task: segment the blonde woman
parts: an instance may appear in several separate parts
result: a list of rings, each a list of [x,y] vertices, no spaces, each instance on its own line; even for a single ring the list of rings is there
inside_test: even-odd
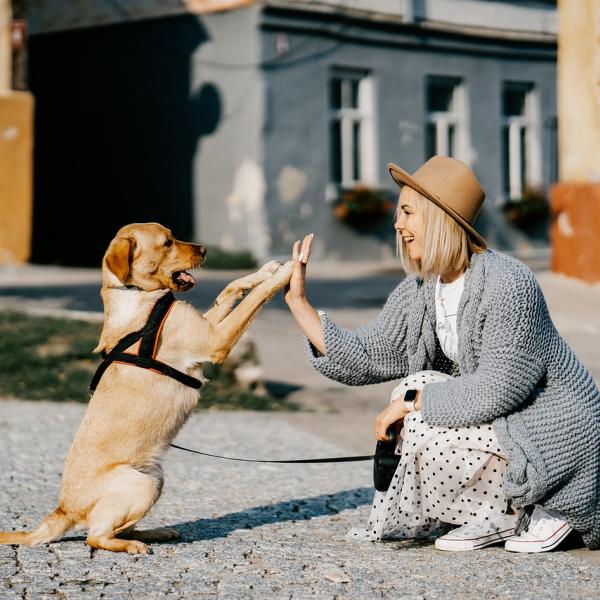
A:
[[[391,163],[387,169],[401,188],[395,222],[400,258],[407,274],[388,299],[377,319],[353,331],[337,327],[325,313],[315,311],[306,297],[304,282],[312,235],[293,245],[296,267],[285,296],[288,306],[305,335],[308,358],[314,367],[328,377],[352,386],[401,379],[387,408],[376,418],[375,431],[378,440],[386,439],[388,427],[403,421],[399,464],[387,493],[377,491],[367,529],[351,531],[351,538],[372,540],[437,536],[435,546],[442,550],[474,550],[502,542],[510,552],[542,552],[557,547],[572,530],[579,531],[589,548],[600,547],[600,392],[589,374],[553,326],[541,290],[529,269],[517,260],[490,249],[472,226],[486,196],[472,171],[459,160],[434,156],[412,175]],[[417,390],[410,394],[412,401],[403,400],[407,389]]]

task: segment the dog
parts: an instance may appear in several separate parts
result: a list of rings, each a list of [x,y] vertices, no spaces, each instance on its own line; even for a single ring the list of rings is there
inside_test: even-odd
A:
[[[137,532],[134,527],[150,510],[160,497],[163,486],[162,456],[197,404],[199,391],[161,373],[133,365],[112,362],[98,383],[74,439],[65,463],[58,506],[33,532],[0,532],[0,543],[38,545],[59,539],[71,528],[88,528],[87,542],[92,548],[135,554],[148,554],[147,541],[166,541],[178,537],[177,530],[165,528]],[[207,251],[202,245],[177,241],[169,230],[156,222],[123,226],[111,242],[102,262],[104,322],[96,352],[110,352],[123,337],[142,328],[157,301],[172,291],[187,291],[196,284],[189,271],[201,265]],[[261,307],[289,282],[293,268],[293,260],[283,264],[272,260],[255,273],[231,282],[204,315],[182,300],[174,302],[157,339],[155,358],[189,377],[202,380],[202,362],[222,363]]]

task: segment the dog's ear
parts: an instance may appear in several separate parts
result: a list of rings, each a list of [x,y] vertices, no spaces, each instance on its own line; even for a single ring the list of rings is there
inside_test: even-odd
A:
[[[125,283],[129,276],[130,269],[133,252],[135,248],[135,240],[130,238],[120,238],[113,239],[104,257],[105,264],[109,271],[115,275],[121,283]]]

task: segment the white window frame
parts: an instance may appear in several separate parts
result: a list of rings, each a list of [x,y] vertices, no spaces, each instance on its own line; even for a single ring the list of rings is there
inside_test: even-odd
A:
[[[430,83],[440,82],[452,87],[452,110],[446,111],[426,111],[426,117],[427,125],[433,125],[435,129],[435,155],[450,156],[450,141],[449,130],[450,126],[454,126],[454,150],[452,157],[457,158],[469,164],[471,163],[471,157],[467,123],[467,97],[464,81],[459,77],[427,75],[425,85],[425,100],[429,92]],[[426,159],[431,158],[427,155]]]
[[[334,182],[344,187],[352,187],[358,184],[377,185],[377,167],[378,159],[376,151],[375,134],[375,97],[373,77],[365,71],[348,69],[333,69],[330,74],[330,80],[341,79],[342,108],[333,108],[330,101],[330,122],[340,121],[340,136],[339,145],[341,156],[341,173],[340,182]],[[358,180],[354,178],[355,169],[353,147],[353,127],[355,123],[360,123]],[[354,80],[358,82],[358,104],[357,108],[344,107],[344,96],[351,94],[351,84]]]
[[[520,89],[525,94],[524,115],[502,115],[503,126],[508,127],[508,187],[508,200],[521,200],[525,186],[540,186],[542,182],[541,165],[541,146],[539,121],[538,96],[537,91],[533,83],[504,81],[502,88],[502,96],[507,88]],[[521,145],[521,135],[524,131],[525,143],[525,157],[522,156]],[[523,180],[522,174],[523,170],[525,175]],[[506,168],[503,164],[503,173]],[[523,159],[525,164],[523,169]]]

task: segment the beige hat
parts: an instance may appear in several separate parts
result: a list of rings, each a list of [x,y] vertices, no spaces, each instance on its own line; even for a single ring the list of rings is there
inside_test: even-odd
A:
[[[393,163],[388,163],[388,171],[398,185],[407,185],[429,199],[457,221],[484,250],[487,246],[485,241],[472,226],[480,210],[485,198],[485,193],[471,169],[463,162],[453,158],[441,156],[433,156],[415,172],[411,175]]]

